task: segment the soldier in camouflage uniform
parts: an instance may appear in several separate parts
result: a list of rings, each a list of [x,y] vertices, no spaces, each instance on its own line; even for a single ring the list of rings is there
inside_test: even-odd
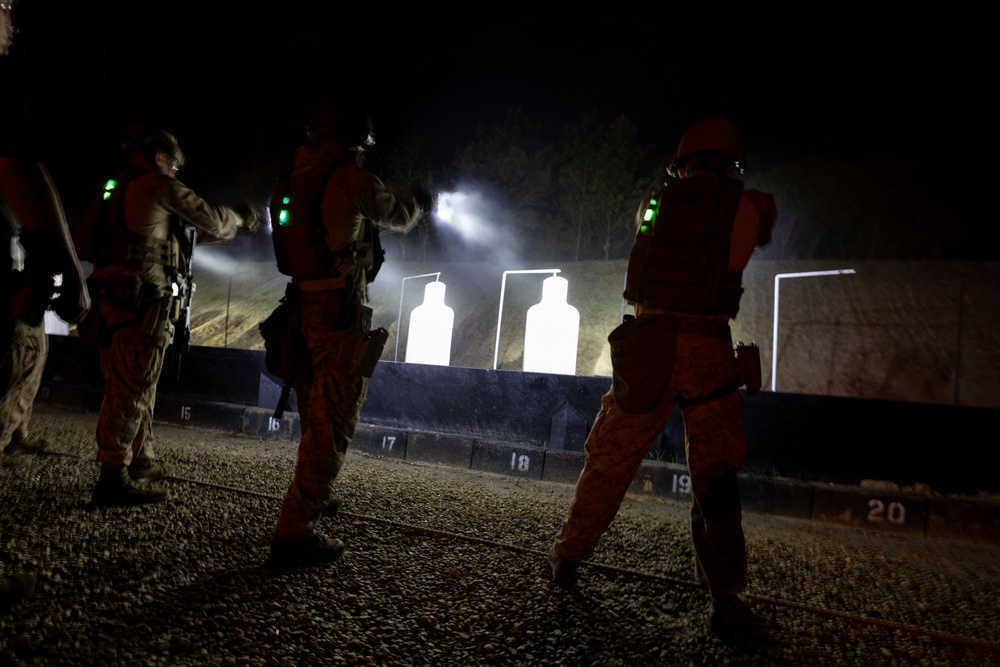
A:
[[[95,320],[88,326],[97,333],[105,389],[96,430],[100,475],[90,502],[95,505],[128,505],[163,501],[167,491],[149,484],[170,475],[170,466],[155,461],[152,427],[156,390],[166,351],[179,316],[178,283],[192,260],[193,248],[185,244],[188,224],[196,229],[198,244],[231,240],[238,230],[253,234],[261,219],[251,208],[241,211],[208,203],[175,178],[185,159],[175,138],[162,129],[139,123],[128,126],[122,136],[128,162],[114,180],[117,184],[107,204],[109,245],[106,262],[96,264],[88,282],[95,293]],[[89,215],[101,204],[95,200]]]
[[[40,385],[48,351],[48,340],[44,325],[44,312],[51,306],[63,320],[73,324],[80,321],[90,309],[90,299],[84,284],[84,276],[72,244],[59,195],[35,144],[27,97],[23,53],[10,54],[14,33],[14,5],[6,0],[0,0],[0,393],[0,462],[6,467],[29,462],[25,455],[40,448],[29,436],[32,407]],[[35,587],[35,576],[28,571],[0,577],[0,612],[6,611],[32,593]],[[56,274],[64,276],[58,299],[52,303]]]
[[[271,203],[272,235],[279,272],[291,277],[283,302],[269,320],[290,333],[282,344],[269,339],[268,321],[261,326],[269,356],[279,346],[290,347],[298,361],[291,372],[275,372],[294,386],[302,432],[293,480],[285,495],[265,566],[275,568],[336,560],[347,548],[341,540],[320,535],[316,529],[321,517],[335,514],[341,502],[332,493],[357,424],[374,361],[367,370],[360,370],[356,361],[371,332],[371,310],[368,306],[368,287],[381,263],[381,247],[377,242],[379,228],[405,233],[413,228],[429,205],[424,197],[422,206],[412,192],[391,192],[375,174],[363,168],[364,148],[374,143],[369,119],[349,97],[324,96],[313,104],[307,124],[307,142],[295,150],[292,170],[280,178]]]
[[[0,251],[6,259],[1,267],[0,312],[0,392],[0,462],[6,466],[28,462],[23,455],[44,449],[44,442],[31,438],[29,432],[32,407],[40,386],[48,352],[48,340],[44,326],[44,314],[51,305],[66,322],[77,323],[86,313],[91,302],[84,286],[84,275],[70,240],[67,224],[59,196],[36,147],[28,109],[25,53],[7,53],[14,42],[13,6],[3,2],[0,7],[0,179]],[[63,277],[61,289],[55,289],[54,275]],[[60,295],[56,304],[49,301],[56,290]]]
[[[692,125],[683,138],[668,171],[679,178],[644,200],[637,214],[637,235],[628,263],[625,297],[636,309],[609,337],[613,369],[612,387],[606,394],[585,445],[587,456],[563,525],[555,538],[549,558],[555,582],[568,586],[576,584],[578,565],[590,557],[617,511],[652,442],[679,403],[683,414],[692,499],[691,526],[698,578],[712,594],[710,630],[724,640],[737,639],[754,625],[755,618],[741,593],[747,585],[747,562],[736,473],[746,457],[747,439],[743,423],[743,399],[728,320],[736,317],[742,290],[742,272],[754,249],[769,242],[776,212],[771,195],[743,188],[742,182],[731,176],[745,157],[738,129],[728,118],[710,117]]]

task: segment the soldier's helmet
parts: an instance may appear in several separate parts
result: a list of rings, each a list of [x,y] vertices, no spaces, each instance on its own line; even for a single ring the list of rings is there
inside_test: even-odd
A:
[[[679,169],[697,162],[710,166],[731,166],[740,171],[745,160],[745,151],[741,133],[735,122],[728,117],[715,115],[704,118],[691,125],[685,132],[681,139],[677,150],[668,167],[668,173],[677,178]]]
[[[355,150],[363,150],[374,145],[374,128],[370,114],[350,96],[330,93],[322,96],[311,104],[308,111],[305,130],[308,137],[315,142],[328,138],[334,140],[344,148]]]
[[[152,159],[158,151],[166,153],[173,161],[178,169],[185,164],[185,157],[176,138],[170,133],[163,129],[140,122],[135,122],[127,126],[121,134],[122,148],[127,151],[138,151]]]

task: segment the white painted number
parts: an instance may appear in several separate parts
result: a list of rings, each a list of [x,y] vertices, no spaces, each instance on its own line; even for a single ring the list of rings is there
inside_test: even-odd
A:
[[[515,452],[512,452],[511,465],[511,470],[518,470],[522,472],[526,472],[530,470],[530,457],[527,455],[519,455]]]
[[[673,477],[673,493],[691,494],[691,481],[689,475],[679,475],[675,474]]]
[[[870,522],[877,523],[887,522],[895,525],[904,525],[906,518],[905,506],[901,503],[897,502],[891,502],[887,505],[881,500],[875,499],[871,499],[868,503],[870,510],[868,514],[868,519]]]
[[[280,430],[281,420],[275,418],[271,415],[268,422],[268,431],[274,432]]]
[[[192,413],[192,408],[189,406],[182,406],[181,410],[181,414],[180,416],[182,420],[190,420]]]
[[[396,440],[396,436],[383,436],[382,449],[386,449],[392,452],[394,444]]]

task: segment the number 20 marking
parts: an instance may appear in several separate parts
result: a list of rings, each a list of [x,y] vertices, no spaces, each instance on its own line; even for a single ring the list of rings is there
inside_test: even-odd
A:
[[[904,525],[906,516],[905,506],[901,503],[897,502],[891,502],[887,504],[878,499],[872,499],[867,502],[870,509],[867,517],[870,522],[877,523],[887,522],[896,525]]]

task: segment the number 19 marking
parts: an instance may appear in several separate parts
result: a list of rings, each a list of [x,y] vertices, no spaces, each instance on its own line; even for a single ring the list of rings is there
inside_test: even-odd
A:
[[[679,492],[683,494],[690,494],[691,490],[691,480],[689,475],[681,475],[673,474],[673,481],[672,490],[675,494]]]

